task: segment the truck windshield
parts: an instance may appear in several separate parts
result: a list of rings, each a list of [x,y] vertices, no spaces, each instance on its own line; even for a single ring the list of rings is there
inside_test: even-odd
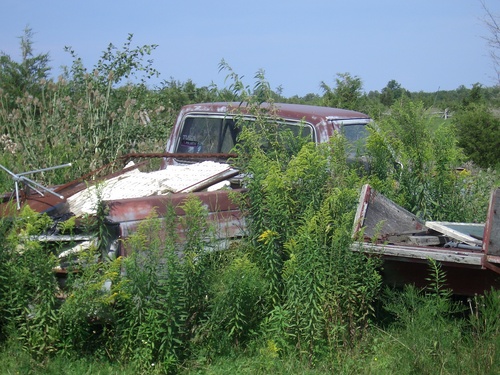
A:
[[[247,119],[237,125],[235,119],[227,117],[203,116],[195,116],[186,118],[183,126],[179,143],[177,149],[177,153],[230,153],[235,145],[242,126],[253,123],[252,120]],[[280,131],[289,132],[295,136],[307,137],[312,140],[312,129],[308,126],[283,122],[282,123],[277,122]]]
[[[228,118],[208,117],[189,117],[185,120],[179,144],[178,143],[177,152],[182,153],[229,153],[236,143],[236,139],[238,134],[238,130],[233,120]]]

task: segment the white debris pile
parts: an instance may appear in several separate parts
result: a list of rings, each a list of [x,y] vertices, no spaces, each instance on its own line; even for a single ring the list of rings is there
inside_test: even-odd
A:
[[[215,184],[237,173],[230,165],[211,161],[204,162],[187,165],[170,165],[165,169],[147,173],[136,170],[131,171],[105,181],[100,184],[91,186],[67,198],[70,210],[77,216],[85,214],[95,214],[98,200],[113,200],[144,197],[156,195],[165,195],[171,193],[189,192],[206,187],[223,187],[227,184]]]

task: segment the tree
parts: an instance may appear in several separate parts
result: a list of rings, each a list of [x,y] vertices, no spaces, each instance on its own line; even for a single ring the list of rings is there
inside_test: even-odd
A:
[[[481,84],[476,83],[470,91],[467,97],[462,100],[462,107],[453,118],[453,122],[457,130],[458,144],[464,151],[465,153],[474,163],[483,168],[493,167],[494,168],[500,166],[500,120],[488,107],[483,97]]]
[[[499,166],[500,156],[500,119],[493,114],[485,105],[479,104],[471,104],[465,109],[459,112],[454,116],[453,121],[457,129],[458,140],[458,144],[464,151],[467,156],[477,165],[483,168],[493,167],[494,168]]]
[[[0,87],[4,92],[10,96],[10,100],[14,100],[14,98],[21,96],[26,92],[36,97],[40,92],[40,81],[48,79],[50,68],[48,64],[50,60],[48,53],[35,55],[33,47],[33,38],[34,34],[31,28],[26,27],[24,31],[24,35],[20,37],[20,41],[21,55],[22,59],[19,63],[15,61],[8,55],[3,52],[0,53]]]
[[[71,67],[65,67],[65,77],[75,85],[86,86],[88,79],[91,79],[105,90],[112,87],[117,87],[121,85],[130,85],[132,80],[144,87],[147,81],[152,77],[158,77],[159,73],[153,66],[153,60],[148,58],[157,47],[155,44],[132,47],[133,34],[129,33],[127,39],[121,48],[116,47],[113,43],[109,43],[107,49],[102,52],[100,58],[94,66],[90,75],[82,60],[71,46],[67,46],[63,49],[71,55],[73,62]]]
[[[489,36],[485,38],[490,48],[490,54],[494,67],[496,75],[497,84],[500,84],[500,19],[498,15],[494,15],[487,7],[484,0],[482,0],[481,3],[484,10],[486,14],[484,20],[484,22],[489,32]]]
[[[337,73],[336,86],[333,90],[324,82],[321,83],[321,87],[325,93],[322,99],[322,104],[326,106],[355,110],[360,110],[362,95],[363,97],[362,88],[362,82],[360,78],[356,76],[352,76],[348,73]]]
[[[380,99],[381,103],[388,107],[392,105],[395,101],[399,99],[404,95],[409,95],[408,91],[403,88],[400,83],[393,79],[393,80],[389,81],[387,85],[382,90]]]
[[[463,97],[462,100],[462,106],[465,108],[470,107],[468,106],[484,103],[484,101],[482,91],[482,85],[479,83],[475,83],[472,88],[472,89],[468,91],[467,96]]]

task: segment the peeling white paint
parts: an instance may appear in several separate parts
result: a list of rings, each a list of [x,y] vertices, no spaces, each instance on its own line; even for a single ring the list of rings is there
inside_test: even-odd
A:
[[[77,216],[81,216],[85,214],[95,214],[98,200],[108,201],[112,200],[136,198],[157,195],[166,195],[171,193],[190,192],[199,188],[201,183],[205,183],[209,185],[211,180],[219,181],[226,173],[234,171],[229,164],[222,163],[218,163],[211,161],[204,161],[204,162],[186,165],[170,165],[165,169],[147,173],[134,170],[106,181],[102,184],[95,186],[91,186],[72,196],[67,198],[70,210]],[[221,184],[219,188],[224,187]]]

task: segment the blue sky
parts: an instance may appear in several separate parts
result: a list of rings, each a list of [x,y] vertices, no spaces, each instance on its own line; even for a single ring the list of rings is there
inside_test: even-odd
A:
[[[150,84],[172,79],[184,82],[190,78],[198,87],[214,83],[223,88],[226,72],[219,72],[218,65],[223,58],[237,74],[243,75],[245,84],[254,85],[254,74],[262,68],[272,88],[282,87],[285,97],[310,93],[322,94],[321,82],[334,86],[337,73],[349,73],[362,79],[364,91],[381,90],[393,78],[408,90],[431,92],[456,89],[462,84],[469,88],[475,83],[491,86],[495,85],[494,71],[485,39],[489,32],[482,21],[486,15],[479,0],[289,0],[285,1],[271,0],[233,1],[223,0],[135,0],[88,0],[84,1],[58,0],[0,0],[2,12],[0,27],[0,50],[19,61],[19,38],[27,25],[35,32],[35,53],[50,53],[55,75],[61,65],[71,65],[71,58],[63,46],[71,46],[82,59],[87,68],[91,68],[110,42],[121,47],[130,33],[134,34],[133,45],[159,44],[153,54],[154,66],[161,74],[160,79]],[[500,0],[484,0],[491,12],[500,16]]]

